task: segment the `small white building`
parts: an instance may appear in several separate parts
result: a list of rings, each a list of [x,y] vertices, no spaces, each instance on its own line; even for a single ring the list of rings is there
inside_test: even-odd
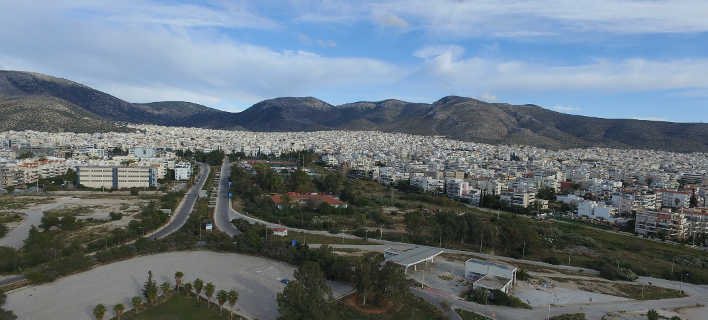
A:
[[[288,230],[284,228],[274,228],[272,229],[275,236],[287,236]]]
[[[174,166],[175,181],[176,180],[189,180],[193,172],[191,164],[187,162],[180,162]]]

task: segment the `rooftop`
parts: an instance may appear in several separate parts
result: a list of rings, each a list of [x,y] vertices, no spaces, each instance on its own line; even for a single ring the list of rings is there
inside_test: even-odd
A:
[[[422,247],[418,247],[413,249],[403,252],[389,258],[388,261],[389,261],[405,266],[410,266],[432,258],[444,252],[440,248]]]

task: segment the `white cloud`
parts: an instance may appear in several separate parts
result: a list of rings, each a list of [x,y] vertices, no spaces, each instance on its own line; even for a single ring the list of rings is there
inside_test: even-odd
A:
[[[490,102],[495,102],[498,100],[497,96],[492,94],[486,93],[482,94],[480,97],[481,101],[482,100]]]
[[[648,33],[691,33],[708,31],[708,2],[697,0],[654,1],[632,0],[579,0],[575,1],[557,0],[543,0],[537,1],[515,0],[504,1],[492,0],[455,1],[399,0],[397,1],[377,1],[361,6],[363,10],[372,10],[378,12],[387,12],[405,19],[415,25],[420,25],[430,32],[439,35],[470,36],[479,35],[487,35],[503,37],[522,37],[538,35],[544,36],[562,33],[585,32],[607,32],[621,34]]]
[[[44,73],[69,79],[86,84],[124,99],[138,102],[189,99],[194,102],[208,104],[223,100],[256,102],[260,100],[279,96],[308,95],[314,91],[344,92],[351,89],[365,91],[369,88],[397,82],[405,76],[406,70],[375,59],[352,57],[328,57],[305,51],[283,51],[237,41],[210,28],[186,28],[158,23],[143,24],[115,19],[111,21],[67,18],[56,14],[57,4],[36,7],[24,3],[4,6],[0,16],[0,38],[3,44],[0,61],[18,61],[12,68]],[[327,46],[336,46],[335,41],[321,41]],[[141,6],[136,5],[134,11],[141,10]],[[309,38],[298,37],[301,41]]]
[[[337,47],[337,45],[334,41],[330,40],[326,41],[321,40],[317,40],[317,42],[320,46],[331,47]]]
[[[545,92],[557,90],[600,90],[614,92],[632,92],[650,90],[663,90],[697,88],[708,88],[708,79],[704,76],[708,71],[708,58],[682,59],[662,61],[637,58],[621,60],[600,59],[588,64],[566,65],[553,65],[533,64],[516,60],[496,60],[477,57],[461,58],[461,48],[453,46],[424,47],[414,52],[414,56],[425,59],[420,73],[455,87],[459,87],[470,90],[481,90],[497,92],[523,91],[528,92]]]
[[[581,109],[578,107],[574,107],[557,105],[553,107],[554,110],[562,112],[578,111]]]
[[[664,118],[654,117],[632,117],[632,119],[638,120],[655,121],[668,121],[668,120]]]
[[[303,34],[299,34],[297,37],[300,42],[306,45],[310,45],[313,44],[313,40],[307,35]]]
[[[388,27],[396,27],[407,28],[409,27],[409,23],[400,17],[390,13],[385,13],[377,16],[376,15],[376,20],[380,23]]]

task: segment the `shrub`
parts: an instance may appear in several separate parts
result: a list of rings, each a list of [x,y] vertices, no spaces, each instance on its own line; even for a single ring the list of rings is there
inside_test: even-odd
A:
[[[109,214],[111,218],[111,220],[121,220],[123,216],[123,214],[119,212],[110,212]]]

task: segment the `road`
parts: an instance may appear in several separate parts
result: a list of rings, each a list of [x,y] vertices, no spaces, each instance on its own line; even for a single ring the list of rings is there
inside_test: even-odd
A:
[[[230,174],[230,164],[227,156],[223,161],[221,169],[221,179],[219,182],[216,205],[214,213],[214,219],[217,228],[232,237],[239,233],[237,229],[231,224],[231,220],[235,217],[234,212],[231,208],[230,201],[228,196],[229,190],[229,183],[228,179]]]
[[[160,239],[181,228],[187,221],[197,199],[199,193],[206,181],[209,175],[209,166],[204,163],[200,163],[201,170],[200,168],[199,178],[185,196],[174,214],[172,215],[168,224],[148,235],[149,238],[154,239]]]

